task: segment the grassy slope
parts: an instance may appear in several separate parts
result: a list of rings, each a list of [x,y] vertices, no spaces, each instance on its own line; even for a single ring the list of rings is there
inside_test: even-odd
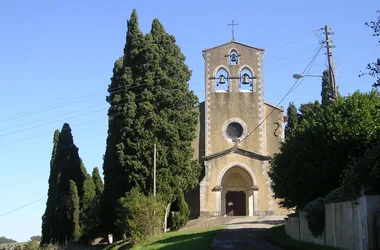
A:
[[[211,242],[213,234],[222,227],[214,227],[212,228],[203,230],[191,231],[170,232],[159,236],[148,242],[139,246],[135,247],[134,250],[154,250],[159,249],[172,250],[201,249],[209,249]]]
[[[283,224],[271,228],[266,230],[265,234],[265,238],[270,241],[274,244],[287,250],[337,250],[338,248],[329,247],[325,246],[318,245],[297,241],[291,238],[285,234],[285,227]]]
[[[165,234],[162,234],[144,243],[133,248],[135,250],[154,250],[158,249],[165,250],[179,250],[194,249],[198,250],[209,249],[214,232],[223,227],[213,227],[208,229],[202,230],[190,231],[169,232]],[[107,247],[103,250],[121,250],[130,248],[129,242],[125,241],[119,241],[110,246]]]

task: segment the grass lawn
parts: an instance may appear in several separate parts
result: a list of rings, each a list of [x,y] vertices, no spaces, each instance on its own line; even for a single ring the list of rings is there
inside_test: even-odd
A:
[[[194,231],[169,232],[165,234],[160,235],[146,243],[135,247],[134,250],[154,250],[158,249],[165,250],[182,250],[193,249],[197,250],[210,249],[212,237],[217,230],[223,228],[219,226],[220,227],[214,227],[209,229]]]
[[[270,228],[265,231],[265,238],[270,241],[274,244],[284,249],[289,250],[338,250],[338,248],[324,246],[312,244],[294,240],[287,235],[286,236],[285,230],[285,226],[286,225],[283,224]]]

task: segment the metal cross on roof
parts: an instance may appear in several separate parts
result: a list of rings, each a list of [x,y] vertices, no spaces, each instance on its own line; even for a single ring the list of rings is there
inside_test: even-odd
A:
[[[235,26],[239,25],[234,23],[234,19],[232,19],[232,23],[227,25],[232,26],[232,40],[236,40],[234,38],[234,26]]]

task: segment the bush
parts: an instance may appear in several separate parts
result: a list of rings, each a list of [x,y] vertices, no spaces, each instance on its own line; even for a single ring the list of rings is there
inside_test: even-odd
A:
[[[125,197],[119,199],[117,211],[117,218],[115,225],[119,232],[130,237],[131,242],[133,245],[150,238],[160,232],[162,223],[164,216],[164,206],[160,199],[151,195],[146,196],[137,189],[134,189],[130,192],[126,193]]]
[[[170,229],[173,231],[177,230],[186,225],[187,222],[190,215],[190,212],[187,204],[184,197],[184,193],[183,195],[182,191],[174,204],[173,203],[172,210],[178,210],[173,212],[172,213],[172,214],[170,222]]]
[[[318,237],[323,233],[325,224],[325,214],[324,199],[320,198],[318,198],[308,203],[305,207],[306,214],[306,218],[308,225],[308,227],[314,237]]]

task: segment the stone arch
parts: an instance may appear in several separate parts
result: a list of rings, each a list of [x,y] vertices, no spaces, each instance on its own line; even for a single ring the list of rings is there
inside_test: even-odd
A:
[[[228,79],[230,75],[230,71],[229,71],[228,67],[227,67],[223,65],[220,65],[216,67],[213,73],[213,77],[217,78],[213,81],[213,87],[214,91],[219,92],[228,92],[229,90],[229,81]],[[217,79],[218,77],[218,73],[222,71],[225,71],[227,75],[225,76],[226,78],[226,82],[225,86],[220,86],[218,89],[217,84],[219,79]]]
[[[217,183],[218,186],[221,187],[221,192],[218,192],[217,201],[217,206],[222,216],[230,215],[232,211],[236,211],[238,216],[239,215],[253,216],[257,210],[258,194],[258,190],[253,188],[257,182],[256,181],[256,177],[253,171],[246,164],[239,162],[231,162],[224,167],[220,172],[218,176]],[[237,182],[233,181],[230,186],[226,183],[223,183],[224,177],[229,178],[225,181],[230,181],[231,176],[228,174],[231,169],[233,175],[240,172],[241,173],[234,177],[239,181],[237,183],[240,183],[239,178],[246,184],[235,186]],[[233,205],[229,205],[232,197],[239,194],[243,195],[245,197],[240,199],[241,202],[233,202],[230,204],[241,204],[236,207]],[[245,207],[245,212],[240,209]],[[232,212],[233,216],[236,212]],[[242,212],[243,214],[239,213],[238,211]],[[230,195],[229,198],[226,196]]]
[[[257,181],[256,182],[256,177],[254,173],[251,168],[249,168],[246,164],[239,162],[232,162],[228,164],[220,171],[217,181],[217,186],[222,186],[222,180],[224,176],[227,172],[230,169],[234,167],[239,167],[246,171],[251,178],[252,182],[252,186],[256,185]]]
[[[239,63],[239,53],[237,49],[233,47],[233,48],[230,49],[228,53],[227,62],[230,65],[238,65]],[[232,53],[236,53],[236,55],[237,57],[236,56],[237,61],[235,63],[231,62],[231,57]]]
[[[241,78],[244,74],[248,74],[251,78],[256,77],[254,70],[248,65],[243,65],[239,68],[238,73]],[[241,85],[242,79],[240,79],[239,84],[239,91],[243,92],[248,91],[255,91],[256,87],[256,79],[250,79],[251,83],[249,86],[244,86],[242,83]]]

